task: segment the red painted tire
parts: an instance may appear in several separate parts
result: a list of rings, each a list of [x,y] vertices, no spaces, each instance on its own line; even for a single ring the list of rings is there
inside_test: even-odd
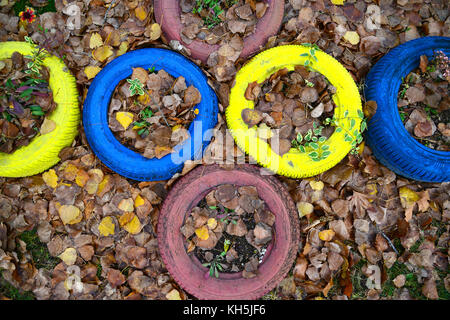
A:
[[[234,169],[228,170],[221,168],[217,165],[209,166],[200,166],[192,171],[175,184],[165,200],[160,213],[158,224],[158,245],[163,262],[171,275],[182,288],[199,299],[220,300],[236,300],[257,299],[274,288],[286,275],[292,266],[296,257],[300,234],[297,210],[289,194],[282,184],[273,176],[261,176],[258,167],[250,165],[236,165]],[[205,279],[204,275],[208,270],[194,257],[189,257],[186,252],[184,236],[180,233],[180,228],[192,208],[214,188],[222,184],[232,184],[240,186],[250,185],[256,187],[261,198],[275,215],[275,236],[268,248],[263,260],[258,269],[259,273],[256,277],[249,279],[242,278],[242,273],[222,273],[219,278],[211,277]]]
[[[258,22],[254,33],[244,39],[244,49],[239,57],[246,58],[260,50],[265,44],[268,38],[276,34],[281,26],[284,13],[284,0],[266,0],[269,5],[265,14]],[[180,34],[182,29],[182,25],[180,19],[181,10],[179,4],[179,0],[154,0],[154,11],[156,20],[161,26],[167,40],[177,40],[181,42]],[[217,51],[220,45],[210,45],[201,41],[194,41],[190,44],[181,43],[191,51],[191,55],[194,59],[198,59],[205,63],[212,52]]]

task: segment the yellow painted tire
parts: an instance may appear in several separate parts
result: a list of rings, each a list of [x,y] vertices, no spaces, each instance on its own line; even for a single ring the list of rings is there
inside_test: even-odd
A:
[[[273,48],[260,53],[239,70],[236,76],[235,84],[231,90],[229,106],[226,110],[226,118],[227,124],[238,146],[263,166],[278,174],[294,178],[310,177],[321,173],[331,168],[341,161],[352,150],[351,141],[345,141],[345,132],[353,132],[356,127],[359,132],[361,121],[360,115],[362,111],[361,100],[357,87],[353,79],[346,69],[334,58],[320,50],[316,51],[317,62],[309,56],[300,56],[310,52],[310,47],[299,45],[287,45]],[[249,83],[256,81],[260,83],[264,82],[270,75],[283,68],[293,70],[296,65],[305,65],[306,60],[312,60],[312,69],[324,75],[337,90],[332,97],[336,105],[335,116],[343,130],[335,130],[331,137],[320,146],[327,144],[331,153],[327,158],[319,161],[314,161],[305,153],[301,153],[297,149],[293,148],[281,157],[272,150],[267,142],[257,137],[256,126],[249,128],[244,122],[240,113],[246,108],[254,108],[254,102],[245,99],[244,94]]]
[[[72,76],[62,60],[55,56],[50,56],[44,59],[43,65],[47,67],[50,74],[49,85],[53,93],[53,98],[57,106],[48,118],[52,120],[56,123],[56,128],[51,132],[44,135],[38,134],[27,146],[21,147],[11,154],[0,153],[0,176],[7,177],[21,177],[35,175],[48,169],[60,161],[58,154],[65,147],[71,145],[78,132],[78,126],[80,118],[80,112],[78,104],[78,95],[75,78]],[[0,60],[7,59],[16,51],[24,55],[28,55],[32,54],[33,46],[25,42],[0,42]]]

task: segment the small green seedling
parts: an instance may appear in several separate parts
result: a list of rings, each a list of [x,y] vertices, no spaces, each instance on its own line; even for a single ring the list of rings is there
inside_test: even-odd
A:
[[[214,276],[219,279],[219,271],[223,271],[223,267],[220,262],[221,260],[222,262],[224,258],[230,247],[231,243],[231,241],[227,239],[225,239],[224,244],[223,251],[218,255],[210,262],[202,264],[205,267],[209,267],[209,271],[205,274],[205,278],[211,277]]]

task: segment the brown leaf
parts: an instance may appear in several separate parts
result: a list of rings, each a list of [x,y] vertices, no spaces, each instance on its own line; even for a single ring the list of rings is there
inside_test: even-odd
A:
[[[305,273],[308,266],[308,262],[306,258],[302,257],[298,257],[296,261],[296,264],[293,270],[293,275],[295,279],[305,280]]]
[[[262,112],[258,110],[247,108],[242,110],[241,115],[243,120],[248,126],[250,128],[258,124],[262,119]]]
[[[416,136],[421,138],[426,137],[432,136],[436,130],[436,126],[435,126],[433,121],[427,119],[426,121],[422,121],[418,122],[414,129],[414,133]]]
[[[245,92],[244,97],[248,100],[250,100],[255,101],[258,97],[258,96],[261,91],[261,89],[259,85],[256,81],[249,83]]]
[[[420,62],[419,66],[422,73],[425,73],[427,69],[428,65],[428,59],[426,55],[421,55],[420,58]]]
[[[107,279],[113,288],[117,287],[123,284],[126,280],[124,275],[119,271],[115,269],[109,269],[107,275]]]
[[[349,206],[351,211],[354,207],[357,217],[363,218],[365,214],[365,210],[370,206],[369,198],[370,197],[366,195],[355,191],[353,191],[353,195],[350,198]]]
[[[377,105],[376,101],[373,100],[369,100],[371,101],[367,101],[364,105],[363,110],[364,115],[368,120],[372,118],[375,114],[377,110]]]

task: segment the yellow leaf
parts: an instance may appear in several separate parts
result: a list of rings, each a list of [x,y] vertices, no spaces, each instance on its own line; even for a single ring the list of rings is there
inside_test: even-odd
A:
[[[105,45],[95,49],[92,53],[93,57],[98,61],[102,62],[109,58],[109,57],[113,55],[113,51],[111,46],[105,46]]]
[[[77,257],[77,253],[75,248],[67,248],[65,251],[58,256],[61,260],[63,260],[66,265],[73,265],[76,261]]]
[[[135,14],[137,18],[141,21],[144,21],[147,17],[147,13],[146,9],[142,6],[138,6],[140,7],[135,8]]]
[[[125,130],[126,130],[133,121],[134,120],[134,116],[132,113],[128,112],[117,112],[116,115],[116,119],[122,126]]]
[[[108,186],[110,183],[111,176],[110,175],[106,175],[103,179],[98,186],[98,188],[96,194],[101,197],[110,189],[110,186]]]
[[[47,118],[45,118],[44,121],[41,126],[40,130],[40,134],[43,135],[47,134],[51,132],[56,129],[56,124],[54,121]]]
[[[77,173],[77,175],[75,181],[78,186],[83,187],[84,187],[87,182],[89,179],[90,178],[88,174],[85,170],[81,169],[79,169]]]
[[[127,224],[124,227],[125,230],[131,234],[136,234],[140,232],[141,230],[141,225],[140,221],[136,215],[135,215],[133,219]]]
[[[141,104],[146,105],[150,104],[151,100],[150,96],[146,93],[148,92],[144,92],[144,94],[138,96],[138,100]],[[146,82],[141,82],[144,83]]]
[[[42,176],[42,177],[44,181],[48,186],[52,188],[56,188],[57,187],[58,177],[54,169],[50,169],[49,171],[43,173]]]
[[[92,33],[90,39],[90,43],[89,45],[91,49],[95,49],[102,46],[103,45],[103,41],[101,35],[98,33]]]
[[[72,181],[74,181],[77,175],[79,168],[74,165],[71,163],[70,162],[64,170],[63,169],[64,175],[64,179]]]
[[[118,56],[122,55],[127,52],[128,48],[128,43],[129,42],[125,41],[120,44],[119,48],[116,53],[116,56]]]
[[[119,223],[121,227],[122,227],[127,224],[131,222],[135,215],[134,212],[130,211],[132,212],[125,212],[119,219]]]
[[[339,5],[343,5],[345,0],[331,0],[332,4]]]
[[[324,183],[321,181],[310,181],[310,185],[313,190],[317,191],[321,191],[324,187]]]
[[[104,236],[114,235],[115,231],[115,225],[112,218],[110,216],[106,216],[108,217],[103,218],[98,227],[98,229],[101,235]]]
[[[156,158],[160,159],[168,154],[170,154],[172,152],[172,148],[171,148],[167,146],[157,146],[155,149]]]
[[[413,206],[420,198],[418,194],[407,187],[402,187],[400,188],[399,189],[399,194],[402,206],[405,209]]]
[[[329,229],[327,230],[326,230],[319,232],[319,238],[324,241],[331,241],[333,238],[335,234],[335,232],[333,230]]]
[[[161,28],[159,24],[157,23],[155,23],[150,26],[150,36],[149,36],[151,41],[154,41],[161,37]]]
[[[215,229],[217,225],[217,222],[215,218],[209,218],[207,221],[207,225],[211,231],[212,230]]]
[[[144,205],[145,201],[140,195],[137,195],[137,196],[134,202],[134,205],[136,208],[142,205]]]
[[[301,201],[297,203],[297,207],[299,215],[300,218],[306,215],[308,215],[312,213],[314,209],[314,206],[310,203]]]
[[[376,183],[371,183],[367,185],[368,193],[368,194],[372,196],[376,195],[378,191],[377,188]],[[368,199],[369,202],[373,202],[374,199]]]
[[[97,66],[87,66],[86,68],[85,66],[84,72],[89,80],[95,77],[101,70],[101,68]]]
[[[166,298],[169,300],[182,300],[180,294],[178,290],[174,289],[171,290],[171,291],[166,294]]]
[[[132,198],[127,198],[129,199],[122,199],[118,205],[118,208],[123,211],[128,212],[133,211],[134,209],[134,202]]]
[[[203,226],[199,228],[195,229],[195,233],[199,239],[203,240],[207,240],[209,237],[209,232],[207,226],[203,225],[205,226]]]
[[[83,216],[79,208],[73,205],[63,205],[59,208],[58,212],[60,216],[61,219],[65,225],[68,224],[75,224],[81,221],[83,217]]]
[[[355,45],[359,43],[360,39],[359,34],[355,31],[347,31],[344,35],[344,39],[353,45]]]
[[[104,175],[101,169],[92,169],[88,171],[89,176],[89,180],[86,183],[84,187],[88,194],[92,195],[94,194],[98,191],[99,185],[102,182]]]

